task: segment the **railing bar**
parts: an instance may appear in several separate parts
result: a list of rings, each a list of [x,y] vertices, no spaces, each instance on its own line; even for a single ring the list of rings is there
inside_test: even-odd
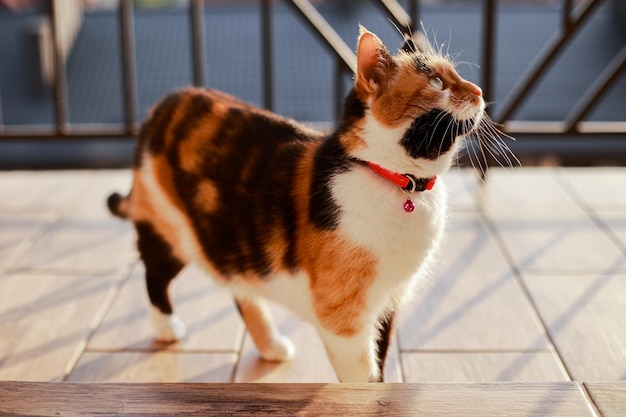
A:
[[[20,140],[24,139],[33,140],[48,140],[52,141],[61,139],[65,140],[66,139],[101,139],[127,139],[133,136],[124,131],[114,132],[102,132],[98,131],[92,132],[89,131],[85,132],[73,132],[75,131],[68,132],[61,137],[47,132],[35,132],[31,131],[21,132],[14,132],[11,130],[5,130],[1,136],[0,134],[0,143],[3,140]]]
[[[622,139],[626,133],[626,122],[612,122],[596,121],[580,122],[576,131],[568,133],[566,123],[562,121],[509,121],[504,124],[506,132],[514,136],[524,135],[528,137],[557,136],[573,137],[598,134],[596,135],[613,136],[618,137]]]
[[[313,30],[313,33],[319,37],[325,43],[327,47],[339,57],[346,68],[350,70],[354,73],[356,70],[356,54],[345,43],[341,38],[308,0],[286,0],[288,4],[292,5],[297,12]]]
[[[261,0],[261,32],[262,52],[263,88],[263,95],[264,107],[269,110],[273,110],[274,106],[273,93],[273,59],[272,36],[272,19],[271,0]]]
[[[135,54],[133,5],[132,0],[121,0],[120,5],[121,38],[122,54],[123,86],[124,100],[124,108],[126,132],[130,135],[136,134],[136,100],[137,94],[136,90],[135,67]]]
[[[412,27],[414,31],[419,30],[420,20],[420,7],[419,0],[409,0],[409,16],[411,20],[412,24]]]
[[[576,132],[567,132],[565,123],[561,121],[512,121],[506,123],[505,128],[508,133],[519,138],[523,136],[526,139],[535,139],[539,140],[544,137],[582,138],[599,136],[613,138],[622,141],[626,135],[626,122],[583,121],[579,123]],[[35,128],[29,125],[22,129],[18,126],[12,125],[4,130],[0,137],[0,141],[5,140],[25,139],[42,140],[73,139],[126,139],[132,136],[123,128],[113,127],[109,128],[103,127],[91,128],[80,125],[72,125],[72,130],[60,137],[53,132],[54,125],[42,125]],[[336,64],[344,70],[343,63]],[[342,103],[340,98],[336,103]]]
[[[569,27],[571,23],[571,13],[573,4],[573,0],[565,0],[563,1],[562,12],[562,29],[566,31]]]
[[[481,86],[484,97],[488,98],[492,97],[493,89],[492,84],[494,69],[494,60],[496,36],[496,0],[486,0],[483,4],[483,20],[482,25],[483,29],[482,48],[482,75]],[[485,168],[480,170],[479,174],[481,179],[481,184],[486,184],[489,168],[494,159],[489,152],[483,149],[483,143],[479,140],[478,145],[485,160]]]
[[[205,75],[205,33],[204,10],[204,4],[203,0],[192,0],[190,9],[190,13],[192,42],[193,76],[193,82],[195,86],[200,87],[204,86],[206,84]]]
[[[566,126],[566,131],[571,132],[576,130],[576,125],[584,119],[598,102],[603,95],[608,91],[613,83],[618,80],[620,76],[626,69],[626,46],[624,46],[612,60],[601,74],[597,78],[568,115],[565,120]]]
[[[58,30],[57,23],[58,11],[57,9],[58,5],[57,0],[52,0],[49,4],[50,31],[52,39],[52,49],[53,65],[55,116],[56,131],[59,136],[63,136],[67,134],[69,127],[67,123],[67,83],[65,71],[65,65],[61,50],[61,41]]]
[[[343,77],[345,69],[344,65],[338,57],[335,62],[334,81],[334,94],[335,116],[336,120],[339,120],[341,118],[343,110],[343,104],[344,88]]]
[[[484,5],[483,26],[484,28],[482,54],[483,78],[481,84],[484,97],[491,98],[493,93],[492,86],[494,70],[495,43],[496,41],[496,0],[486,0]]]
[[[587,20],[591,16],[593,12],[604,0],[593,0],[585,5],[583,9],[574,20],[572,20],[567,30],[560,30],[548,41],[542,50],[521,77],[510,93],[503,102],[502,107],[496,120],[500,123],[504,121],[508,120],[521,103],[525,100],[532,88],[547,71],[547,69],[554,59],[570,41],[575,33]]]
[[[415,21],[411,17],[404,9],[396,0],[379,0],[374,2],[382,8],[397,27],[405,33],[412,33],[415,25]]]
[[[1,135],[4,130],[3,117],[2,98],[1,89],[0,91],[0,133]]]

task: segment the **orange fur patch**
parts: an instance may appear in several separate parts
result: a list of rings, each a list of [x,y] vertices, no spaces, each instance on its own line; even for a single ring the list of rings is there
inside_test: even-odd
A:
[[[198,186],[198,190],[195,196],[194,201],[195,205],[203,211],[208,213],[213,212],[219,203],[219,191],[212,181],[204,179],[199,182]]]
[[[354,129],[346,134],[341,138],[341,142],[344,147],[348,153],[352,153],[356,151],[361,148],[365,147],[366,145],[365,141],[361,138],[360,134],[362,131],[363,120],[359,120],[358,124],[356,125]]]
[[[311,288],[315,310],[320,323],[327,329],[340,336],[351,336],[359,332],[364,324],[360,321],[361,315],[367,306],[367,295],[375,277],[377,260],[374,255],[366,249],[351,244],[339,234],[332,232],[321,232],[310,241],[311,245],[309,259],[311,260],[309,272],[311,279]]]
[[[372,111],[379,121],[384,125],[391,128],[397,127],[406,122],[416,118],[428,112],[432,108],[424,108],[422,103],[437,103],[442,92],[428,88],[428,79],[424,74],[417,71],[412,65],[407,64],[398,66],[397,71],[393,79],[389,80],[383,94],[373,99],[370,104]]]
[[[476,85],[459,76],[452,63],[440,56],[428,56],[427,61],[432,73],[426,74],[415,67],[414,58],[407,54],[401,54],[394,58],[396,64],[385,79],[385,84],[380,89],[373,91],[360,87],[359,82],[355,85],[363,101],[369,103],[372,112],[383,125],[392,128],[400,126],[404,123],[419,117],[433,109],[438,108],[452,112],[459,110],[463,103],[470,101],[474,104],[478,104],[482,93]],[[450,93],[449,100],[445,100],[445,93],[430,86],[429,81],[429,76],[438,76],[443,82],[445,87]]]
[[[308,221],[314,154],[317,145],[311,143],[297,170],[297,182],[294,189],[294,199],[297,204],[299,238],[297,252],[305,271],[309,274],[314,306],[318,319],[325,328],[341,336],[349,336],[358,333],[362,326],[360,317],[366,306],[368,292],[376,273],[376,257],[366,249],[351,244],[338,233],[319,231]]]

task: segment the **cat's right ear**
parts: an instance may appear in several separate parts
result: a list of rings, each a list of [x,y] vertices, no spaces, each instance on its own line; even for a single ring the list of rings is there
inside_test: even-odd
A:
[[[358,40],[357,53],[357,72],[355,78],[355,88],[359,91],[368,95],[376,92],[384,83],[394,66],[393,58],[381,41],[376,35],[360,26],[360,35]]]

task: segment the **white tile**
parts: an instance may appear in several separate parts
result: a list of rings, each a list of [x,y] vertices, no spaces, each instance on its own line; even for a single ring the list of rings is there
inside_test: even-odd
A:
[[[108,275],[72,276],[10,275],[0,278],[0,380],[61,380],[75,359],[84,347],[86,339],[98,324],[98,320],[115,290],[119,277]]]
[[[495,168],[490,170],[486,185],[479,197],[478,204],[491,219],[498,221],[551,220],[561,221],[573,218],[577,219],[585,214],[555,177],[559,171],[554,168],[520,168],[509,170]]]
[[[16,214],[12,215],[0,214],[0,274],[15,262],[32,246],[43,231],[47,228],[56,220],[56,216],[51,214],[41,214],[37,215],[31,214],[18,215]]]
[[[526,272],[541,273],[591,273],[600,272],[609,268],[617,269],[626,271],[626,263],[621,248],[608,236],[606,232],[589,218],[584,215],[577,218],[518,220],[495,220],[494,224],[500,236],[518,269]]]
[[[605,273],[595,275],[561,276],[525,275],[524,279],[541,315],[544,319],[557,349],[575,380],[582,381],[614,381],[626,379],[626,327],[624,317],[626,310],[626,275],[614,275],[611,270]]]
[[[555,354],[550,352],[426,352],[422,353],[402,353],[402,361],[406,382],[419,383],[462,383],[485,382],[522,382],[563,381],[568,380]]]
[[[584,202],[586,206],[595,210],[626,210],[626,193],[623,191],[626,184],[626,168],[622,167],[599,167],[597,168],[573,168],[561,169],[561,177],[575,193],[576,197]]]
[[[494,242],[486,231],[477,214],[453,213],[444,246],[440,250],[440,262],[428,284],[418,294],[415,300],[409,302],[401,316],[399,335],[401,350],[453,350],[534,349],[545,348],[548,342],[518,284]]]
[[[186,269],[173,281],[170,287],[174,310],[187,327],[186,339],[174,344],[155,343],[153,329],[148,316],[149,303],[144,281],[143,265],[139,265],[122,288],[119,295],[89,344],[89,349],[100,351],[138,350],[144,351],[163,350],[187,352],[195,351],[210,352],[237,352],[241,344],[244,327],[230,292],[216,285],[201,271],[192,267]]]
[[[231,353],[185,353],[166,351],[158,352],[134,352],[100,353],[88,352],[82,355],[80,361],[69,377],[68,381],[117,383],[190,382],[221,383],[230,383],[237,356]]]
[[[71,206],[81,194],[87,190],[88,185],[92,178],[92,171],[10,171],[0,173],[0,213],[14,214],[19,213],[61,213]]]
[[[15,271],[53,271],[67,273],[98,273],[105,272],[116,273],[130,265],[137,257],[135,246],[136,238],[132,224],[113,217],[106,208],[106,199],[112,189],[119,188],[127,191],[128,175],[123,172],[92,174],[93,178],[89,189],[77,201],[26,253],[14,266]]]

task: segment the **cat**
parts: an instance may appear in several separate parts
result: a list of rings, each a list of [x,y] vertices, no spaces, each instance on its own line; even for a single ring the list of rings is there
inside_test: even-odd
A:
[[[173,311],[167,287],[187,263],[196,263],[219,283],[232,290],[236,305],[263,360],[284,361],[295,352],[292,343],[276,331],[265,300],[279,302],[316,326],[338,379],[343,382],[383,381],[383,370],[398,308],[416,284],[430,269],[446,223],[446,190],[439,176],[449,169],[467,136],[496,131],[485,112],[485,102],[480,87],[460,77],[450,59],[409,35],[396,55],[391,54],[375,34],[361,27],[357,43],[357,66],[353,87],[345,99],[343,114],[333,133],[324,134],[215,90],[190,88],[170,94],[155,107],[140,131],[133,165],[134,181],[128,197],[113,193],[107,201],[111,213],[132,221],[137,232],[137,246],[146,271],[146,283],[157,340],[174,342],[185,336],[185,327]]]

